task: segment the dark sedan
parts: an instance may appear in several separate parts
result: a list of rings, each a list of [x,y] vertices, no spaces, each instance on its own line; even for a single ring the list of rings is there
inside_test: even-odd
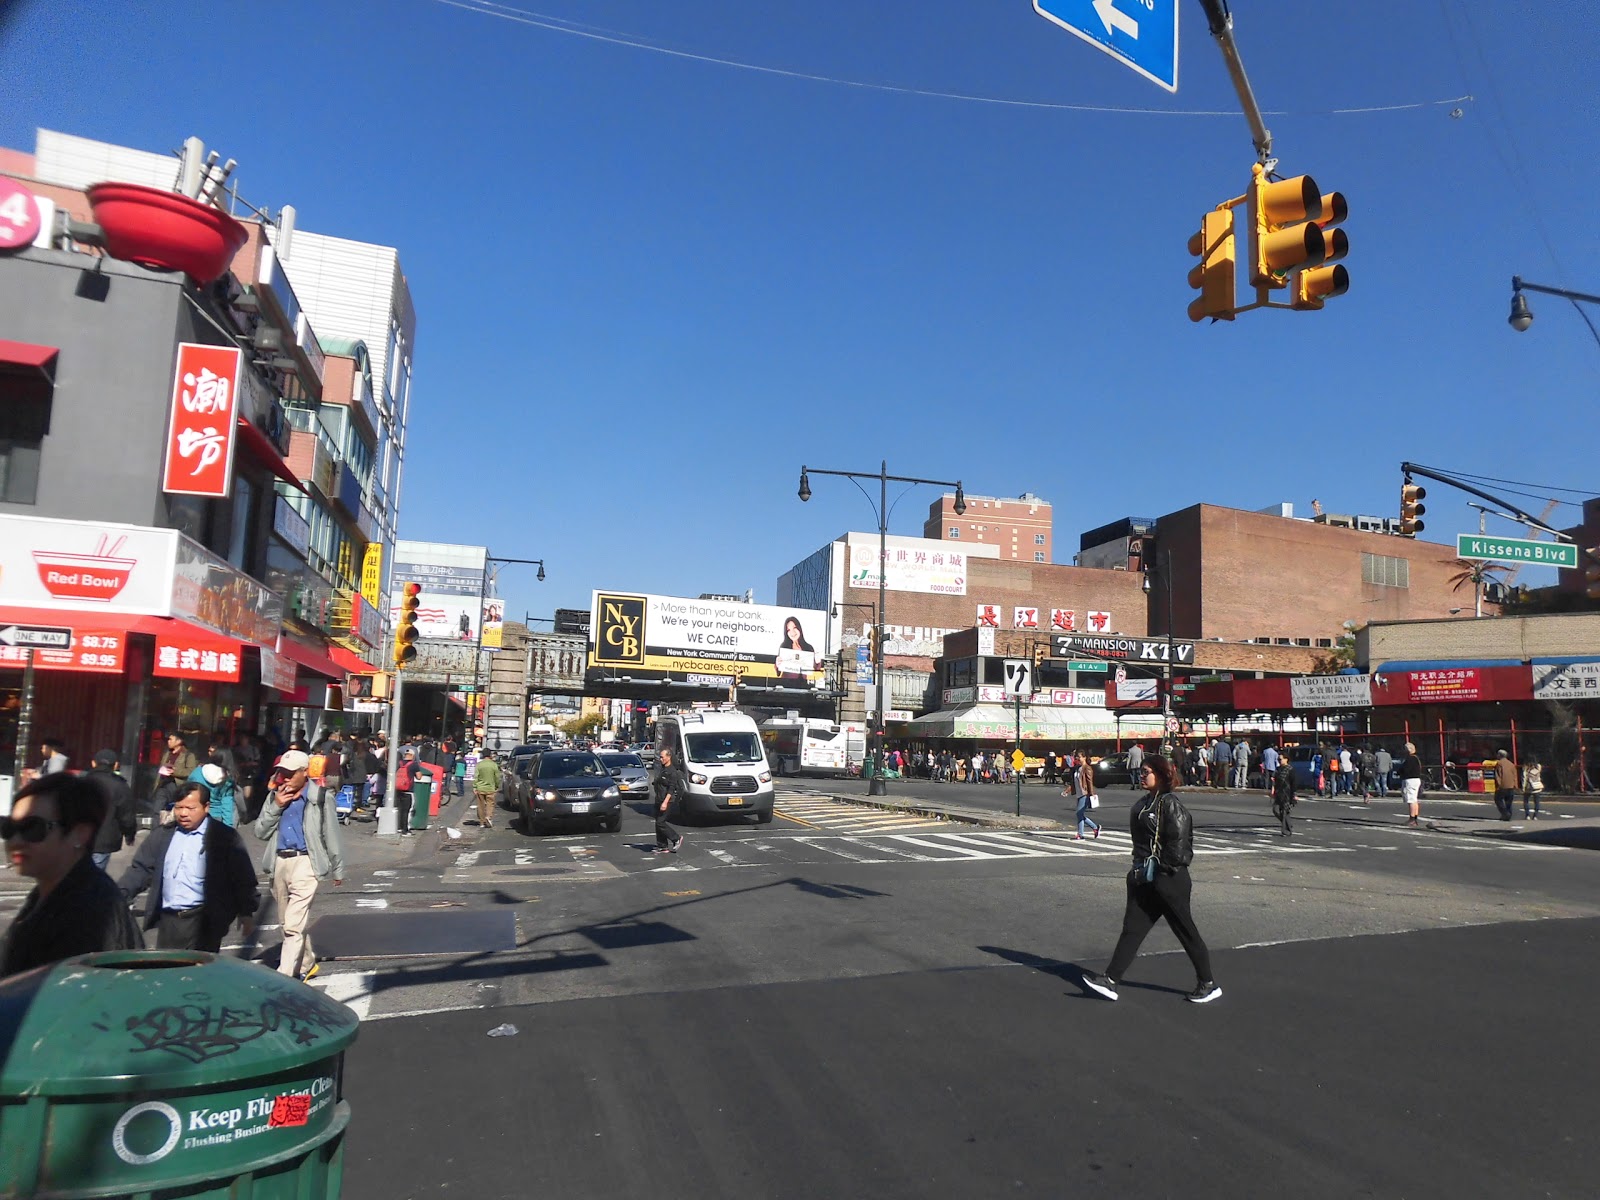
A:
[[[1127,752],[1119,752],[1095,759],[1092,764],[1093,780],[1097,789],[1103,787],[1126,787],[1131,786],[1127,763],[1128,757]]]
[[[551,750],[538,755],[529,765],[526,782],[520,789],[525,832],[536,834],[549,827],[577,823],[598,823],[608,832],[620,831],[622,814],[620,790],[604,764],[592,752],[573,750]]]

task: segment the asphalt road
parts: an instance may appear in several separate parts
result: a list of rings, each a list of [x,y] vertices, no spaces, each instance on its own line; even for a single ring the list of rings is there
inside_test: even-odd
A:
[[[353,883],[339,903],[383,900],[383,911],[512,915],[515,950],[330,962],[317,982],[367,1016],[344,1073],[355,1116],[347,1146],[345,1193],[352,1197],[436,1196],[953,1196],[1099,1194],[1376,1196],[1589,1195],[1600,1157],[1581,1125],[1592,1094],[1580,1061],[1600,962],[1594,856],[1580,851],[1400,828],[1395,813],[1306,804],[1293,841],[1276,838],[1258,796],[1190,795],[1198,822],[1195,911],[1226,994],[1205,1008],[1183,1002],[1193,976],[1167,930],[1153,933],[1115,1005],[1086,995],[1078,973],[1103,966],[1121,922],[1128,794],[1106,796],[1106,835],[1080,844],[1068,832],[988,830],[831,802],[788,788],[775,824],[691,828],[683,855],[650,857],[648,816],[630,810],[622,833],[527,838],[508,830],[420,836],[387,875]],[[516,1036],[486,1036],[508,1022]]]

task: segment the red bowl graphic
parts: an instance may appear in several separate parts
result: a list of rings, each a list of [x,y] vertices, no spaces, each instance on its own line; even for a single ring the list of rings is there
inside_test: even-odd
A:
[[[37,573],[42,584],[53,598],[103,602],[111,602],[125,586],[139,560],[59,552],[33,551]]]

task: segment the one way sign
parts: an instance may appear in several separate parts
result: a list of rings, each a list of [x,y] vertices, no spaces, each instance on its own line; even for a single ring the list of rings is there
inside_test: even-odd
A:
[[[1004,690],[1008,695],[1020,697],[1032,696],[1033,690],[1033,663],[1026,659],[1005,659],[1004,664],[1005,679]]]
[[[0,645],[46,649],[71,650],[74,631],[69,627],[32,627],[15,625],[0,628]]]

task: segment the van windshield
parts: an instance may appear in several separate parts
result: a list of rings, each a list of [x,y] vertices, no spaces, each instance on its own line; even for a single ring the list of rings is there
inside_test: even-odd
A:
[[[707,733],[687,733],[685,737],[688,760],[698,763],[752,763],[765,761],[759,737],[752,732]]]

